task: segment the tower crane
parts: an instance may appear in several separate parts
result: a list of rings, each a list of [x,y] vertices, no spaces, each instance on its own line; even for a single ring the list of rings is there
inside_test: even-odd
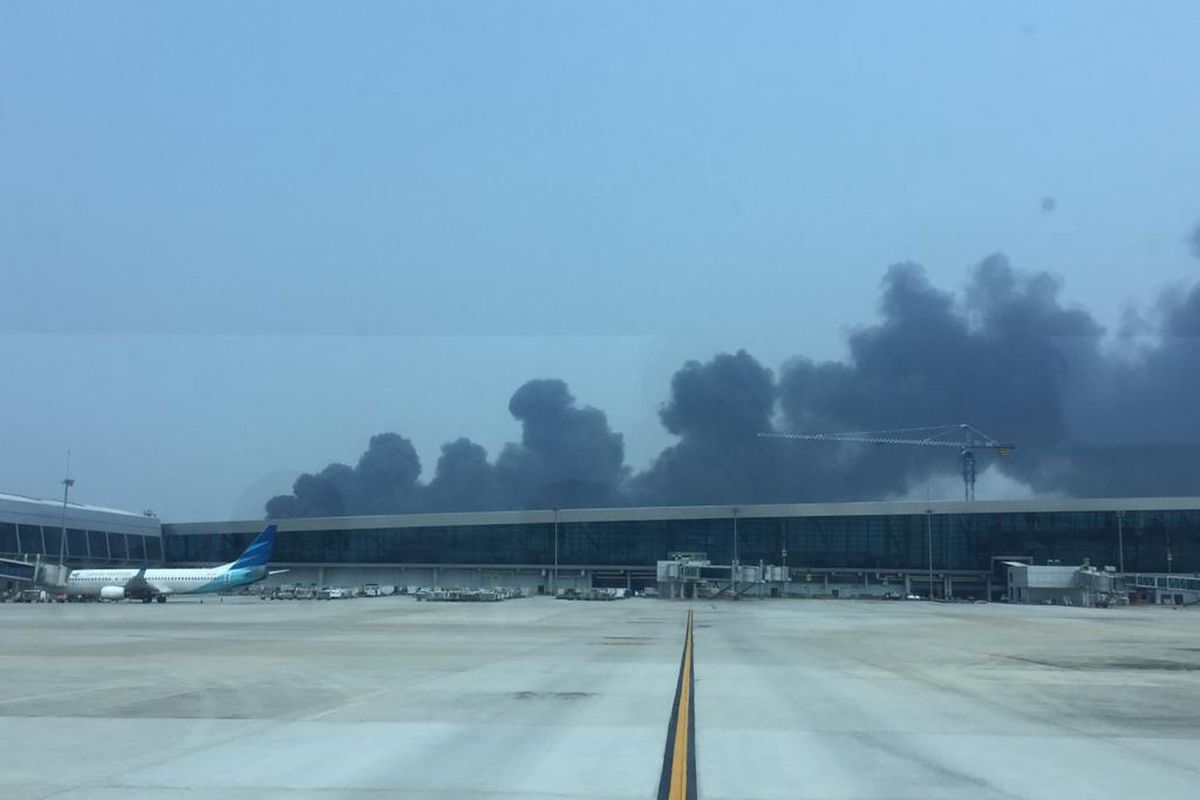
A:
[[[816,441],[824,441],[889,445],[902,445],[958,448],[966,501],[972,501],[975,497],[975,449],[993,449],[1000,456],[1006,456],[1015,448],[1015,444],[1002,442],[980,431],[969,424],[963,423],[952,425],[930,426],[873,431],[832,433],[804,433],[766,432],[758,433],[758,437]]]

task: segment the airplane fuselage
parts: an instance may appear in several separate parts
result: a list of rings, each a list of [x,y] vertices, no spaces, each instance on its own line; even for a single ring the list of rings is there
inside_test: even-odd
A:
[[[266,566],[234,567],[230,563],[215,567],[203,568],[162,568],[145,570],[143,577],[151,592],[156,595],[168,595],[212,593],[252,584],[262,580],[267,576]],[[139,569],[85,569],[71,571],[67,583],[67,593],[71,595],[118,598],[114,589],[121,589],[123,593],[130,582],[138,575]]]

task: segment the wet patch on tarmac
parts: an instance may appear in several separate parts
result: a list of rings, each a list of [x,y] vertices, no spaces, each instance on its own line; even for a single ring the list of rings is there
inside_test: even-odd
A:
[[[1200,671],[1200,663],[1193,663],[1158,659],[1136,658],[1094,659],[1040,659],[1010,655],[1004,657],[1010,660],[1058,669],[1081,671],[1164,671],[1177,672]]]
[[[512,694],[515,699],[524,700],[577,700],[595,696],[596,693],[590,692],[569,691],[565,692],[549,692],[519,691]]]

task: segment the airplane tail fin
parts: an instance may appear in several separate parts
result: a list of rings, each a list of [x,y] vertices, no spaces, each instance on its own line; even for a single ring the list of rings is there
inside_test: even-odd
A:
[[[233,562],[232,567],[236,568],[257,567],[266,566],[270,560],[277,531],[277,525],[273,523],[267,525],[255,538],[237,559]]]

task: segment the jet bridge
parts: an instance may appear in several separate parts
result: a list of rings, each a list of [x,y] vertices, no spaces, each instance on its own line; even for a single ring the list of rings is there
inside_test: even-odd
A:
[[[657,561],[657,577],[659,596],[675,599],[685,599],[727,596],[739,597],[756,588],[758,596],[763,596],[769,584],[777,591],[787,583],[787,570],[783,567],[760,564],[756,565],[713,565],[704,553],[670,553],[668,560]]]
[[[34,584],[51,588],[64,589],[70,569],[57,564],[43,563],[40,557],[31,562],[11,559],[0,559],[0,580],[8,580]]]

